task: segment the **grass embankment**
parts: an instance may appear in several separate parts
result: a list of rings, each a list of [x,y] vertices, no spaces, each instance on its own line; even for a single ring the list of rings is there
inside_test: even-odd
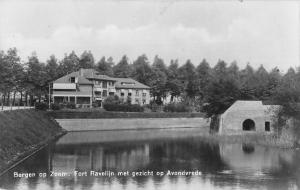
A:
[[[8,111],[0,112],[0,173],[11,166],[18,161],[45,145],[59,136],[63,135],[65,132],[54,119],[52,119],[43,112],[32,110],[16,110],[12,111]]]
[[[115,118],[187,118],[200,117],[204,117],[203,113],[180,112],[150,112],[122,112],[102,111],[84,111],[61,110],[57,111],[50,111],[48,112],[49,116],[50,116],[57,119],[84,119],[82,118],[89,119],[96,119]]]

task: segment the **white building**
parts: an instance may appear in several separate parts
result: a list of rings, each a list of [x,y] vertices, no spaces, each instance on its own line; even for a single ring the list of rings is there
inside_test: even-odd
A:
[[[263,105],[262,101],[236,101],[233,105],[226,110],[220,117],[219,126],[219,133],[221,134],[230,133],[228,134],[235,133],[241,133],[249,131],[264,132],[273,132],[273,126],[276,121],[276,113],[281,106],[275,105]]]
[[[54,103],[59,103],[68,102],[75,103],[77,107],[91,107],[93,102],[97,102],[100,106],[106,97],[112,95],[117,95],[126,102],[129,96],[132,104],[139,104],[141,105],[150,103],[150,87],[149,87],[130,78],[114,78],[104,75],[98,74],[100,73],[93,69],[80,69],[79,71],[73,72],[62,77],[58,79],[53,82],[52,98]]]

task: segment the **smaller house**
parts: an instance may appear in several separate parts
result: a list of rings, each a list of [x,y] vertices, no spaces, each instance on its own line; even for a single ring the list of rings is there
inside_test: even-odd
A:
[[[219,134],[232,134],[248,132],[254,131],[257,132],[274,132],[273,126],[276,118],[276,112],[279,110],[280,106],[276,105],[263,105],[262,101],[236,101],[233,105],[226,110],[220,117],[219,124]]]
[[[115,78],[116,82],[115,87],[116,91],[116,95],[124,101],[125,101],[129,98],[130,99],[132,104],[137,104],[142,105],[151,103],[150,102],[150,87],[147,86],[141,83],[130,78]]]

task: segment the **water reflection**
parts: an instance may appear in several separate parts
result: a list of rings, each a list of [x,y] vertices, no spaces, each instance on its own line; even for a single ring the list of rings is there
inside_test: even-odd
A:
[[[300,168],[298,162],[300,154],[293,150],[284,150],[246,144],[221,144],[210,142],[199,137],[195,131],[184,132],[172,131],[158,135],[159,138],[155,137],[156,131],[147,131],[148,139],[144,131],[123,131],[121,136],[110,132],[101,132],[100,138],[96,138],[95,132],[85,132],[82,139],[78,133],[69,134],[33,156],[0,178],[0,188],[11,189],[95,189],[103,188],[108,189],[199,189],[230,189],[234,188],[243,189],[298,189],[299,185]],[[71,175],[62,177],[32,178],[13,178],[13,172],[45,172],[49,175],[50,171],[71,173],[75,170],[80,171],[111,171],[116,173],[120,171],[127,171],[131,172],[142,171],[164,172],[171,171],[199,171],[203,174],[199,176],[171,176],[166,175],[162,176],[155,175],[136,177],[129,176],[95,177],[80,177]],[[125,140],[130,135],[140,136],[135,140]]]

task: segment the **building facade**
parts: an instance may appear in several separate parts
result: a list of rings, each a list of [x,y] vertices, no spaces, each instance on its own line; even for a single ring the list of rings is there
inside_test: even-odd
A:
[[[237,134],[248,132],[274,132],[274,125],[276,121],[276,113],[281,106],[275,105],[263,105],[262,101],[236,101],[233,105],[226,110],[220,117],[219,126],[219,134],[230,134],[239,133]]]
[[[92,103],[95,103],[102,107],[102,102],[109,96],[118,95],[121,100],[126,101],[130,100],[132,104],[138,104],[142,105],[150,103],[150,89],[149,87],[130,78],[114,78],[104,75],[98,74],[100,73],[93,69],[80,69],[79,71],[73,72],[62,77],[58,79],[53,82],[52,99],[53,103],[68,103],[68,102],[76,104],[77,107],[92,107]]]

